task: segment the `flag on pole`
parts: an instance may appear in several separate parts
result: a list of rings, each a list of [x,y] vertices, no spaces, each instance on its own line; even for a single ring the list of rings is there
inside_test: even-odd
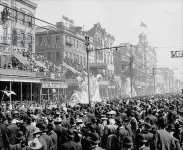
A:
[[[142,21],[141,20],[140,27],[148,28],[147,27],[147,25]]]
[[[17,94],[13,91],[3,90],[0,90],[9,97],[11,96],[9,95],[15,95]]]

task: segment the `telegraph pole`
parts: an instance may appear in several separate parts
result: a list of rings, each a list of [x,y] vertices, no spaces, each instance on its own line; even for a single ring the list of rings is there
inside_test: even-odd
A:
[[[154,66],[152,72],[153,70],[153,90],[155,96],[156,93],[156,83],[155,72],[155,68]]]
[[[87,59],[87,72],[88,86],[88,100],[90,105],[91,105],[90,92],[90,76],[89,63],[89,51],[90,53],[89,46],[90,43],[89,42],[89,37],[87,36],[85,36],[85,43],[86,47]]]
[[[133,56],[130,56],[130,82],[131,94],[131,98],[133,95]]]

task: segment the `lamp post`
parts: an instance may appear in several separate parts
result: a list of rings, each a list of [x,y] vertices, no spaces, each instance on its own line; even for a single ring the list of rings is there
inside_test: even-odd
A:
[[[131,91],[130,89],[131,95],[132,98],[133,94],[133,56],[130,56],[130,87]]]
[[[91,105],[90,92],[90,77],[89,72],[90,74],[89,65],[89,51],[90,53],[89,46],[90,43],[89,42],[89,37],[87,36],[85,36],[85,43],[86,47],[87,59],[87,72],[88,86],[88,100],[90,105]]]
[[[156,75],[155,71],[157,71],[155,69],[157,68],[153,67],[153,86],[154,96],[156,93]]]

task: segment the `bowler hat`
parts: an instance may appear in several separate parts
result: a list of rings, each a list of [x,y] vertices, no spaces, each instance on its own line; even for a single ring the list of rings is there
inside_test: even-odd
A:
[[[92,144],[98,144],[100,142],[99,137],[100,136],[96,133],[91,133],[87,139],[89,143],[90,142]]]

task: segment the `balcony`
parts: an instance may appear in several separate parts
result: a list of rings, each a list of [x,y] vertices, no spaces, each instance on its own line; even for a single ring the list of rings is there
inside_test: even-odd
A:
[[[14,69],[4,69],[0,68],[0,75],[11,76],[27,77],[30,77],[35,78],[36,76],[36,72],[31,72],[22,70]]]
[[[64,81],[64,79],[60,76],[57,74],[52,73],[48,72],[36,72],[36,76],[37,78],[46,79],[50,79],[55,80]]]

